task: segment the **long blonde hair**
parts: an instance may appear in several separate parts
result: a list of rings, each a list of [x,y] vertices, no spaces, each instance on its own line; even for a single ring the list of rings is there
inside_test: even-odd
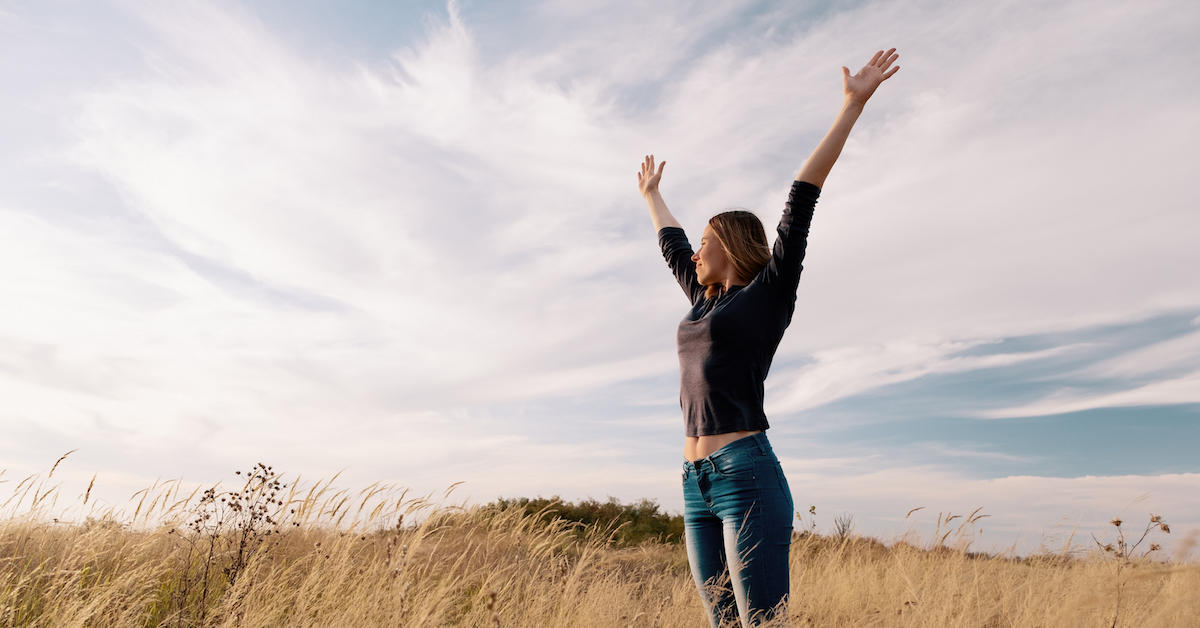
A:
[[[764,228],[757,216],[746,210],[731,210],[713,216],[708,223],[717,237],[739,281],[749,283],[768,263],[771,255]],[[722,283],[707,286],[706,299],[719,295],[723,287]]]

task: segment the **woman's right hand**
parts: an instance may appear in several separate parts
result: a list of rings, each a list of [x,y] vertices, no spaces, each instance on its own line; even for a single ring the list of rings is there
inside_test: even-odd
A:
[[[655,159],[653,155],[647,155],[641,167],[641,171],[638,175],[639,189],[643,196],[647,196],[658,190],[659,183],[661,178],[665,161],[659,164],[656,173],[655,168]]]
[[[888,68],[897,60],[899,55],[895,53],[895,47],[885,51],[878,51],[866,65],[855,75],[850,75],[849,69],[843,66],[843,81],[845,95],[847,99],[863,106],[881,83],[889,78],[899,70],[899,66]]]
[[[653,155],[647,155],[638,174],[639,188],[648,205],[656,233],[665,227],[672,227],[681,228],[680,224],[670,213],[658,189],[665,162],[660,163],[656,172],[655,167],[655,160]]]

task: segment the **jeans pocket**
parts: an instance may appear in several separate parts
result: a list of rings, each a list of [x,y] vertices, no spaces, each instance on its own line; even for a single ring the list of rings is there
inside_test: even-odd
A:
[[[732,454],[720,456],[713,459],[713,466],[717,475],[725,479],[738,480],[751,480],[756,478],[755,468],[756,464],[754,458],[748,453],[739,452]]]

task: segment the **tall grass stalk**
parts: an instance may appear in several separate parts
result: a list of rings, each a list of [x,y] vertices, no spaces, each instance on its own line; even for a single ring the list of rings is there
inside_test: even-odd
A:
[[[273,475],[247,503],[267,507],[251,532],[218,507],[220,494],[242,494],[239,490],[185,493],[178,482],[162,482],[138,494],[132,516],[116,511],[94,512],[80,522],[56,522],[49,508],[56,490],[38,476],[21,483],[11,503],[25,506],[0,512],[0,626],[194,627],[411,626],[533,627],[538,626],[695,627],[704,621],[682,546],[653,541],[622,548],[612,527],[579,525],[511,508],[447,506],[429,497],[413,497],[395,486],[375,485],[356,493],[334,488],[332,481],[279,483]],[[1110,625],[1115,588],[1109,558],[1101,550],[1087,556],[1052,554],[1019,559],[972,554],[952,544],[940,533],[926,543],[911,537],[889,544],[847,533],[840,535],[796,534],[792,550],[791,626],[1061,627]],[[1130,558],[1124,564],[1120,585],[1122,626],[1200,626],[1200,571],[1195,564]],[[189,528],[199,518],[208,524]]]

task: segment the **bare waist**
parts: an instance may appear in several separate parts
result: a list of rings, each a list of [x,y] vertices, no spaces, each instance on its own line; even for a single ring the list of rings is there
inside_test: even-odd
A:
[[[707,457],[729,444],[736,441],[762,432],[762,430],[743,430],[741,431],[712,435],[692,437],[685,437],[685,459],[691,462]]]

